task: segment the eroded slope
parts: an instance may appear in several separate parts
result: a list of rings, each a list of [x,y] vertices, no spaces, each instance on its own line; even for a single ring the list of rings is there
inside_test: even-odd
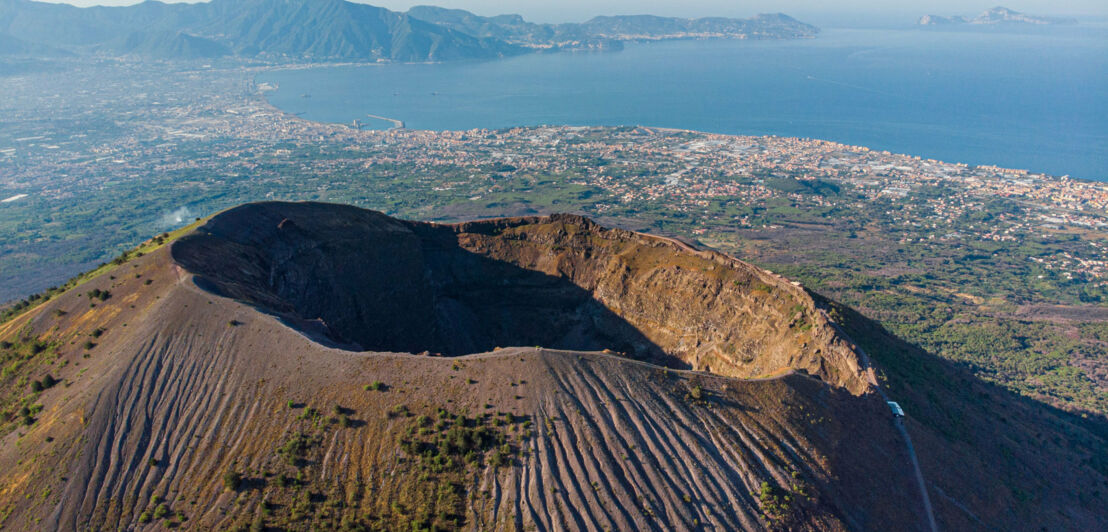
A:
[[[678,243],[597,227],[578,217],[505,220],[448,226],[405,223],[356,209],[308,204],[291,217],[281,203],[223,214],[174,247],[135,257],[1,326],[0,351],[5,358],[0,405],[0,526],[15,530],[311,528],[393,529],[719,529],[920,530],[927,527],[905,448],[878,393],[865,393],[865,375],[842,363],[854,352],[820,309],[829,308],[882,366],[884,388],[904,403],[941,529],[1095,529],[1106,517],[1105,436],[1083,424],[974,381],[969,374],[902,343],[855,314],[824,300],[817,305],[787,282],[717,254],[690,251]],[[496,345],[533,345],[609,348],[635,357],[755,376],[790,367],[805,370],[756,381],[674,370],[610,354],[521,347],[493,350]],[[730,357],[726,344],[752,338],[754,362]],[[488,353],[450,357],[374,352],[391,349]],[[558,304],[574,310],[567,317],[554,312]],[[663,290],[684,302],[670,306]]]
[[[124,289],[117,285],[109,302],[87,309],[85,298],[62,298],[52,304],[67,311],[61,318],[42,312],[35,318],[61,332],[93,326],[106,328],[92,355],[72,371],[58,372],[65,381],[38,398],[46,406],[35,423],[9,435],[1,452],[7,527],[77,530],[125,527],[162,528],[176,523],[195,529],[226,529],[258,522],[291,530],[348,525],[391,530],[419,525],[469,529],[582,529],[767,528],[782,522],[801,529],[911,528],[921,521],[910,478],[883,405],[873,394],[858,397],[801,375],[751,382],[674,371],[602,354],[519,348],[454,358],[358,353],[322,347],[253,308],[205,293],[187,275],[167,265],[150,289],[136,298],[113,302]],[[429,453],[423,446],[450,432],[457,416],[500,435],[492,447],[474,446],[475,456]],[[232,488],[224,478],[231,473],[242,476]],[[134,305],[143,312],[110,311]]]

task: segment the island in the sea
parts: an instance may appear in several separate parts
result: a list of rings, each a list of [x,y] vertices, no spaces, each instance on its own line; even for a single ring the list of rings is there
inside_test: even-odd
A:
[[[660,17],[645,15],[596,17],[582,23],[540,24],[528,22],[518,15],[483,17],[466,11],[419,5],[406,13],[344,0],[216,0],[194,4],[147,2],[135,6],[78,8],[70,5],[18,0],[0,1],[0,54],[43,52],[167,59],[212,59],[224,57],[266,62],[341,61],[366,62],[430,62],[504,57],[545,50],[619,50],[626,41],[689,39],[789,39],[813,37],[819,29],[782,14],[759,15],[745,19],[715,17],[694,19]]]
[[[1008,8],[998,6],[985,11],[975,17],[928,15],[921,17],[918,22],[919,25],[934,26],[970,24],[977,25],[1048,25],[1077,24],[1076,19],[1032,15],[1018,12]]]

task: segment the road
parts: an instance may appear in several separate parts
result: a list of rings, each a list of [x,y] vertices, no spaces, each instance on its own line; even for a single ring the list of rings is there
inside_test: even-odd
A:
[[[894,415],[894,423],[904,439],[911,464],[912,464],[921,496],[924,509],[927,517],[930,532],[938,532],[937,524],[934,517],[933,510],[924,478],[909,434],[903,423],[903,418]],[[853,344],[859,354],[865,367],[874,368],[867,353],[859,345]],[[886,402],[891,400],[875,379],[872,383],[875,389]],[[841,328],[844,338],[849,338]],[[840,327],[835,323],[836,328]]]

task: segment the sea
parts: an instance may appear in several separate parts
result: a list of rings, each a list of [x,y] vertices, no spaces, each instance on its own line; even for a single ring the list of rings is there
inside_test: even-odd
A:
[[[1071,26],[1027,31],[951,31],[920,29],[830,29],[809,40],[707,40],[634,43],[617,52],[540,53],[495,60],[426,64],[357,65],[266,71],[256,79],[279,87],[267,96],[281,110],[318,121],[349,123],[356,119],[368,127],[384,129],[394,124],[368,115],[398,120],[410,129],[455,130],[541,125],[640,125],[730,134],[816,138],[952,162],[992,165],[1108,182],[1108,28]]]

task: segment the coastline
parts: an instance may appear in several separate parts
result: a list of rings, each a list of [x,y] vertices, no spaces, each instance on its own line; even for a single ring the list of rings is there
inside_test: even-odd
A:
[[[624,127],[642,128],[663,133],[703,135],[714,137],[783,139],[800,142],[815,141],[839,147],[846,150],[871,152],[893,156],[910,158],[917,161],[968,168],[983,168],[1003,174],[1032,176],[1039,179],[1079,182],[1108,189],[1108,173],[1102,180],[1041,172],[992,164],[974,164],[948,161],[919,155],[878,149],[863,145],[847,143],[835,140],[822,138],[780,135],[762,135],[751,133],[727,133],[685,128],[664,127],[641,124],[607,125],[585,124],[538,124],[516,125],[499,128],[441,129],[408,128],[404,120],[369,114],[368,117],[393,123],[394,127],[386,129],[375,129],[353,128],[350,123],[322,121],[309,118],[284,110],[270,100],[266,93],[275,91],[256,90],[255,95],[271,110],[282,115],[287,119],[316,125],[342,127],[361,133],[377,134],[409,131],[424,134],[450,134],[464,132],[490,132],[514,129],[566,128],[597,128],[612,129]],[[291,69],[279,68],[262,68],[251,77],[254,87],[271,82],[258,82],[258,76],[267,72]],[[328,64],[292,69],[304,70],[342,66],[385,66],[380,64],[359,65]]]
[[[530,54],[502,60],[429,64],[371,63],[330,63],[286,65],[265,69],[256,76],[282,82],[282,91],[267,96],[274,105],[288,105],[331,123],[345,123],[369,113],[396,118],[417,129],[452,131],[555,124],[640,125],[733,135],[776,135],[784,137],[828,139],[843,144],[977,166],[986,165],[1107,182],[1104,123],[1090,111],[1102,106],[1093,102],[1047,104],[1028,118],[1007,117],[1004,104],[977,106],[983,91],[995,89],[996,81],[977,88],[976,96],[959,99],[940,80],[906,95],[899,88],[917,80],[894,77],[910,69],[896,66],[891,83],[858,77],[860,70],[837,73],[838,64],[823,69],[813,58],[856,62],[891,61],[904,53],[873,56],[906,37],[915,51],[945,37],[915,30],[828,30],[818,38],[775,41],[691,40],[636,44],[617,54]],[[1002,59],[992,70],[1005,70],[1023,47],[1042,44],[1040,38],[1029,41],[1007,34],[959,34],[961,40],[927,56],[944,60],[981,37],[992,55]],[[682,93],[666,78],[685,79],[703,72],[682,66],[690,54],[704,57],[704,64],[735,58],[734,74],[723,74]],[[1032,81],[1009,98],[1029,97],[1044,89],[1065,90],[1065,83]],[[786,62],[763,72],[764,83],[746,84],[748,60],[757,65]],[[289,99],[300,92],[311,92],[320,102],[300,104]],[[1059,54],[1071,50],[1072,41],[1050,41]],[[341,70],[357,66],[394,67],[389,71]],[[625,85],[619,97],[595,96]],[[1101,85],[1101,75],[1083,74],[1095,87]],[[945,75],[963,74],[967,65],[960,64]],[[741,84],[721,93],[733,77]],[[327,98],[340,98],[353,103],[334,105]],[[474,87],[459,81],[466,77],[478,80]],[[1031,72],[1020,79],[1048,79]],[[304,71],[269,77],[266,72]],[[935,102],[925,99],[936,93],[947,94]],[[614,67],[613,77],[596,77]],[[1088,54],[1104,47],[1094,42]],[[572,95],[585,95],[578,106]],[[658,111],[661,100],[669,111]],[[659,75],[658,83],[644,81]]]

